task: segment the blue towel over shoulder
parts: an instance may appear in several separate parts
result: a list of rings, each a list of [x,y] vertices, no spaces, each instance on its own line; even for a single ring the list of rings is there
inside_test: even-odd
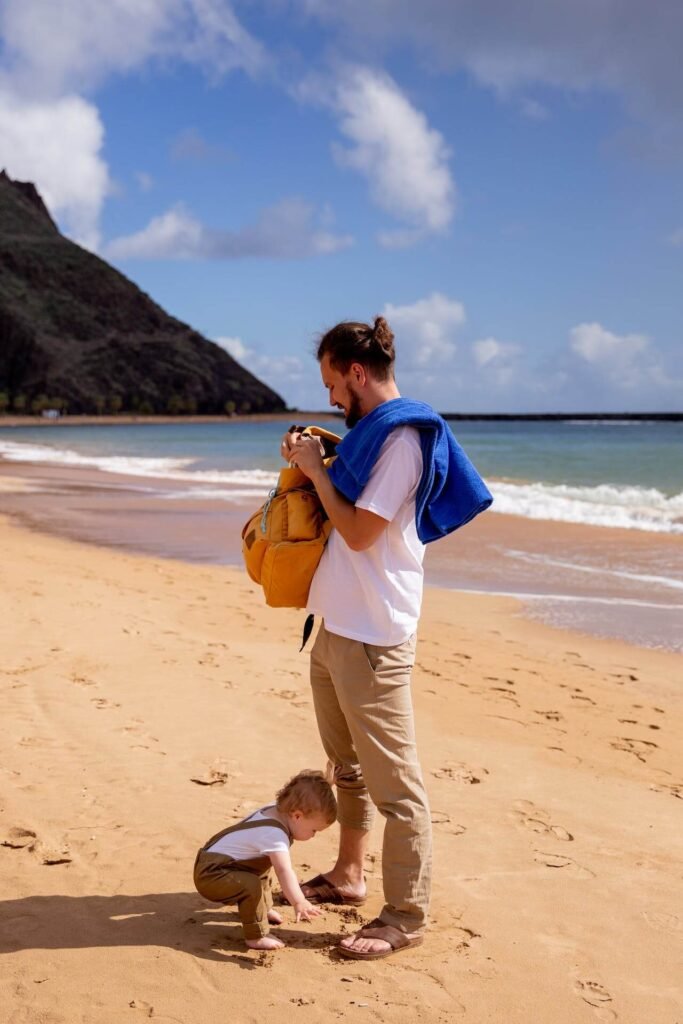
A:
[[[418,536],[423,543],[431,542],[459,528],[491,505],[493,498],[482,479],[441,416],[425,403],[402,398],[396,398],[383,403],[359,420],[336,448],[337,456],[329,472],[332,483],[348,500],[355,503],[368,481],[382,446],[391,431],[400,426],[411,426],[419,430],[423,459],[423,472],[416,496],[416,520]]]

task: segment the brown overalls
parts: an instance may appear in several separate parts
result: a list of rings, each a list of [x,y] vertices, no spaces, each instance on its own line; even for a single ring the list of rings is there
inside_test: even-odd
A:
[[[228,855],[208,852],[209,848],[229,833],[265,826],[277,827],[284,831],[291,845],[292,837],[285,825],[274,818],[263,818],[256,821],[247,819],[225,829],[212,837],[198,852],[194,867],[194,883],[199,893],[208,900],[227,905],[236,904],[246,939],[257,939],[269,933],[267,915],[273,904],[272,897],[271,859],[268,855],[238,861]]]

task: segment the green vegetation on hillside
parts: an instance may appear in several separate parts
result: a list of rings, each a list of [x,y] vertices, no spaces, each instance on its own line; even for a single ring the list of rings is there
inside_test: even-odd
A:
[[[283,399],[238,363],[228,353],[167,313],[127,278],[98,257],[61,236],[33,185],[13,181],[2,171],[0,175],[0,412],[40,413],[48,407],[73,414],[218,414],[275,412],[286,408]]]

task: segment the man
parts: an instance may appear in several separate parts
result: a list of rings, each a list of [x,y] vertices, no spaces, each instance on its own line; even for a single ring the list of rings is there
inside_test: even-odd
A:
[[[393,333],[381,316],[373,324],[340,323],[323,337],[316,352],[331,405],[343,410],[350,432],[339,447],[339,457],[328,474],[317,439],[294,433],[283,438],[282,455],[309,475],[334,529],[313,580],[307,609],[323,618],[311,656],[311,683],[317,720],[324,749],[335,768],[340,826],[339,854],[333,868],[302,886],[308,900],[361,905],[367,896],[363,867],[375,806],[386,819],[382,863],[385,904],[378,918],[341,942],[340,953],[356,959],[376,959],[419,944],[427,921],[431,866],[431,819],[417,754],[410,686],[423,585],[424,541],[452,530],[491,502],[487,491],[477,495],[478,507],[456,517],[449,503],[449,492],[441,487],[443,505],[431,504],[423,482],[434,477],[425,471],[424,452],[434,452],[425,440],[438,432],[442,453],[448,429],[429,407],[401,399],[395,380]],[[445,522],[443,497],[448,501]]]

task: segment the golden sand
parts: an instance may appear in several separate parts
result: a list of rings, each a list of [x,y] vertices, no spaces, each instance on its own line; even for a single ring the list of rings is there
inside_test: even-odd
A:
[[[8,1024],[115,1024],[147,1020],[192,1024],[357,1021],[529,1024],[674,1024],[679,1020],[683,909],[680,899],[683,665],[680,656],[555,631],[520,618],[513,600],[428,590],[413,681],[420,749],[433,811],[436,861],[432,927],[422,947],[370,965],[339,960],[334,942],[362,919],[356,910],[330,908],[312,923],[294,925],[289,910],[280,933],[288,948],[270,955],[244,949],[235,912],[210,905],[194,893],[191,878],[195,850],[210,834],[268,800],[290,773],[323,764],[307,684],[307,656],[297,654],[302,613],[268,610],[241,571],[162,561],[29,533],[4,520],[0,524],[3,557],[0,599],[2,726],[0,737],[0,1008]],[[335,828],[292,851],[301,878],[332,866]],[[370,918],[381,908],[381,826],[376,827],[367,864],[370,897],[361,917]]]

